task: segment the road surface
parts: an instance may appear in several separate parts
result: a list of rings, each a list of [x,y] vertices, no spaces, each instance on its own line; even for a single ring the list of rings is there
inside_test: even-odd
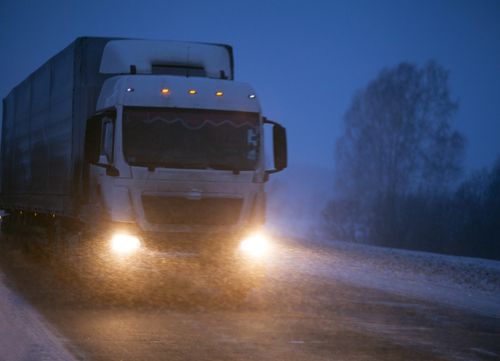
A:
[[[500,319],[442,305],[351,284],[301,271],[291,265],[273,268],[260,289],[254,290],[242,304],[227,302],[222,304],[203,292],[192,297],[181,292],[179,296],[162,299],[162,295],[152,293],[131,301],[98,296],[84,287],[70,275],[47,267],[35,257],[4,246],[0,254],[0,267],[9,287],[30,302],[62,337],[67,349],[79,360],[340,360],[500,360]],[[325,251],[294,243],[276,246],[277,255],[289,252],[308,254]]]

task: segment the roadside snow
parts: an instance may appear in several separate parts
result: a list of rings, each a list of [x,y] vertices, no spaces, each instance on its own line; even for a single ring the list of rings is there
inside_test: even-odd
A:
[[[336,241],[313,243],[305,241],[288,241],[284,240],[278,250],[280,256],[276,258],[276,264],[281,268],[333,279],[360,286],[372,288],[464,309],[487,316],[500,317],[500,262],[497,261],[445,255],[372,246]]]
[[[41,317],[28,303],[6,287],[3,281],[4,277],[0,272],[0,361],[17,361],[21,360],[26,361],[71,361],[75,359],[66,349],[63,345],[61,339],[51,331]]]

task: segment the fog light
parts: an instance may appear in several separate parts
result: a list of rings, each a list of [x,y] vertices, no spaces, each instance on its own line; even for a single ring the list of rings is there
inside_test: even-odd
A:
[[[125,255],[133,253],[137,251],[140,247],[140,241],[138,237],[126,234],[114,234],[111,240],[111,247],[114,252]]]
[[[256,233],[249,236],[243,240],[240,244],[240,250],[249,255],[256,257],[260,257],[268,253],[269,249],[269,242],[266,236],[260,233]]]

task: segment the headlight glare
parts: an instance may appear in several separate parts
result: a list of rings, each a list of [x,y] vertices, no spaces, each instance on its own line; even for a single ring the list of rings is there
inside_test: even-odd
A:
[[[268,252],[269,248],[269,242],[266,236],[261,233],[252,234],[243,240],[240,244],[240,250],[247,254],[255,257],[259,257],[264,255]]]
[[[111,243],[111,248],[114,252],[118,254],[125,255],[131,254],[137,251],[140,247],[140,241],[138,237],[131,235],[122,233],[118,233],[112,236]]]

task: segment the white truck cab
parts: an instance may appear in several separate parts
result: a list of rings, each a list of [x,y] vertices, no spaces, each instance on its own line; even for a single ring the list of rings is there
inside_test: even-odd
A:
[[[113,232],[126,233],[139,239],[163,237],[164,242],[185,235],[236,237],[242,239],[260,228],[265,218],[265,194],[264,185],[270,173],[284,169],[286,165],[286,135],[283,127],[264,118],[255,92],[249,84],[232,81],[232,61],[215,51],[211,45],[133,40],[110,41],[104,49],[100,72],[129,72],[111,77],[104,82],[97,104],[96,114],[88,120],[86,136],[86,159],[89,164],[89,203],[82,215],[92,222],[104,221],[113,224]],[[265,170],[264,126],[266,122],[273,127],[275,170]],[[178,54],[191,53],[187,60]]]

